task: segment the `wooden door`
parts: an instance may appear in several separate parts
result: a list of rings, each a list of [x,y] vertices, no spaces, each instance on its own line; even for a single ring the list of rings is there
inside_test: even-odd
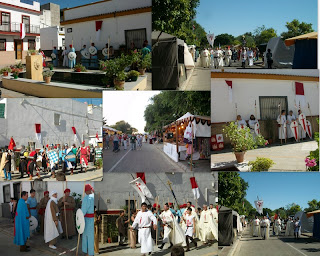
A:
[[[23,49],[22,40],[14,40],[15,46],[15,51],[16,59],[22,59],[22,53]]]

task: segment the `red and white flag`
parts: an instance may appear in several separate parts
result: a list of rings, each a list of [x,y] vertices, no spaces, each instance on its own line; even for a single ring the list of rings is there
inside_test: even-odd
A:
[[[226,82],[228,86],[229,101],[231,104],[232,102],[232,97],[233,99],[232,92],[232,81],[230,81],[226,80]]]
[[[71,127],[74,135],[74,140],[76,143],[77,139],[76,128],[75,127]]]
[[[297,82],[295,82],[295,87],[296,99],[296,103],[300,104],[299,105],[299,107],[304,107],[306,105],[306,101],[304,91],[304,87],[303,83]]]
[[[9,150],[13,150],[16,146],[14,139],[11,137],[8,147]]]
[[[207,34],[207,39],[210,45],[213,47],[214,42],[215,38],[214,34],[213,33],[211,34]]]
[[[97,21],[95,22],[96,28],[96,40],[99,41],[100,41],[101,34],[102,22],[104,21]]]
[[[137,178],[141,178],[144,183],[146,184],[146,182],[145,173],[143,172],[137,172],[139,173],[135,173],[137,174]]]
[[[257,212],[260,214],[264,213],[263,212],[263,200],[256,200],[258,201],[254,201],[256,208]]]
[[[25,24],[21,23],[20,24],[20,39],[24,39],[26,35],[25,30]]]
[[[195,179],[195,177],[190,177],[190,179],[193,195],[194,193],[194,199],[198,199],[200,196],[199,188],[198,187],[197,183]]]
[[[96,136],[97,141],[99,141],[99,136],[97,131]]]
[[[41,141],[41,124],[35,124],[36,137],[38,141]]]
[[[128,183],[137,191],[137,192],[141,198],[142,202],[145,202],[147,197],[153,199],[153,195],[152,194],[146,185],[142,180],[141,178],[138,178]]]

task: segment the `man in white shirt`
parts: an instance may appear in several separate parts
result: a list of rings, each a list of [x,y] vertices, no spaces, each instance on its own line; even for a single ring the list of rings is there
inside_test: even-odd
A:
[[[294,135],[291,130],[290,126],[292,122],[296,120],[296,119],[295,115],[294,115],[292,110],[290,110],[288,115],[287,116],[287,138],[294,138]]]
[[[279,128],[279,139],[282,140],[286,140],[287,131],[287,127],[286,112],[287,111],[283,110],[281,111],[281,115],[278,116],[277,120]]]

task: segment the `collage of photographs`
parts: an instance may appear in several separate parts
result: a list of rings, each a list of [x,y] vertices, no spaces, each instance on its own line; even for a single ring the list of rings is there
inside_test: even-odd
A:
[[[319,92],[318,45],[318,0],[310,0],[302,4],[300,0],[259,2],[254,0],[237,1],[189,0],[0,0],[0,255],[68,256],[119,255],[192,256],[320,256]]]

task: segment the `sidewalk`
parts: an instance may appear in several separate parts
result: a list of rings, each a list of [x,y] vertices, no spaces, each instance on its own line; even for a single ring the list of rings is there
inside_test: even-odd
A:
[[[76,251],[77,241],[77,237],[72,237],[74,238],[68,240],[59,238],[58,237],[57,250],[50,249],[47,244],[44,243],[44,237],[38,233],[31,236],[27,243],[30,247],[30,255],[41,256],[64,255],[75,255]],[[13,243],[14,235],[14,225],[10,219],[0,218],[0,237],[1,255],[16,255],[20,254],[19,250],[19,246],[18,246]],[[79,256],[83,256],[86,254],[81,251],[81,240],[79,246]]]
[[[186,81],[184,83],[179,89],[185,91],[185,90],[190,91],[210,91],[211,87],[211,70],[207,68],[197,67],[187,71],[187,75],[188,77]]]

